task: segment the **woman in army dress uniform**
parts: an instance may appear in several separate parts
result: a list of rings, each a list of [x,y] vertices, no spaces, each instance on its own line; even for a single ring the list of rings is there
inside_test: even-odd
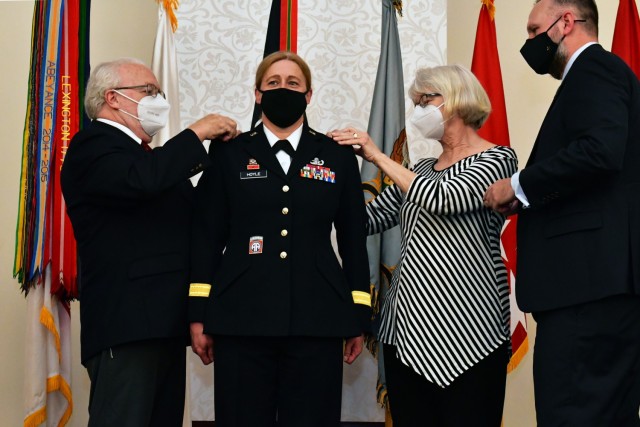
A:
[[[256,70],[255,97],[262,110],[262,123],[249,132],[241,134],[231,143],[213,144],[210,153],[212,165],[204,174],[198,186],[189,308],[193,349],[206,365],[212,362],[215,347],[215,402],[217,426],[273,427],[277,418],[278,426],[338,426],[340,422],[342,375],[342,362],[353,363],[363,348],[363,332],[369,328],[370,314],[369,275],[366,248],[366,213],[357,160],[350,147],[341,146],[305,124],[304,112],[312,97],[310,70],[304,60],[292,52],[277,52],[266,57]],[[331,244],[331,226],[335,226],[340,263]]]

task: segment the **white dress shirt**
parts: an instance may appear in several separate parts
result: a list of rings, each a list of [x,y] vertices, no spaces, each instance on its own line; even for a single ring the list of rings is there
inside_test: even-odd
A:
[[[300,140],[302,133],[303,126],[302,124],[285,139],[289,141],[294,150],[297,150]],[[291,163],[291,157],[284,151],[282,150],[275,154],[283,170],[287,173]],[[263,125],[264,132],[271,147],[273,147],[277,141],[278,141],[282,138],[279,138],[265,126]]]

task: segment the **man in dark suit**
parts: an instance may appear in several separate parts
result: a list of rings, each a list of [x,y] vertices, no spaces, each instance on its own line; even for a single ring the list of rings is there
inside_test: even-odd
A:
[[[541,127],[526,167],[510,179],[499,181],[489,188],[485,196],[485,204],[508,215],[520,207],[518,223],[518,260],[516,296],[520,308],[531,313],[538,324],[534,356],[534,380],[538,426],[637,426],[640,399],[640,85],[635,75],[621,59],[606,51],[597,43],[598,13],[594,0],[539,0],[534,6],[527,25],[529,36],[521,52],[531,67],[540,74],[548,73],[562,82]]]
[[[92,124],[74,136],[66,155],[61,173],[62,189],[78,246],[80,273],[81,359],[89,374],[91,385],[89,426],[182,426],[185,386],[185,347],[188,343],[187,302],[188,289],[189,243],[193,190],[188,178],[204,169],[210,162],[201,141],[214,138],[229,139],[236,135],[236,122],[223,116],[207,115],[154,151],[148,145],[154,133],[164,126],[169,106],[152,71],[138,60],[124,59],[98,65],[93,71],[86,90],[85,107]]]
[[[206,364],[212,362],[215,342],[215,391],[216,427],[273,427],[277,418],[279,427],[335,427],[340,421],[343,360],[352,363],[362,350],[362,333],[368,330],[371,316],[366,241],[366,214],[357,161],[351,147],[343,147],[304,124],[304,111],[311,98],[311,75],[305,62],[293,52],[276,52],[263,59],[256,74],[256,98],[263,111],[261,125],[228,144],[218,144],[211,152],[212,167],[205,172],[198,186],[193,240],[194,244],[189,307],[192,332],[192,347]],[[336,231],[336,240],[342,263],[338,261],[331,243],[332,225]]]

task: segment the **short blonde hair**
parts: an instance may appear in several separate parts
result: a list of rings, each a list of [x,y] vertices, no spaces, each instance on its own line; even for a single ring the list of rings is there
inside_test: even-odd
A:
[[[311,72],[309,67],[305,61],[300,56],[293,52],[289,51],[278,51],[273,53],[272,53],[265,57],[258,66],[256,73],[255,88],[259,90],[264,75],[271,65],[282,60],[288,60],[297,64],[301,70],[306,82],[307,87],[306,88],[307,91],[311,90],[312,84]]]
[[[423,94],[435,92],[442,95],[445,103],[443,109],[448,116],[456,115],[462,119],[465,125],[470,126],[477,130],[485,123],[491,111],[491,104],[486,92],[480,83],[470,70],[460,65],[445,65],[418,69],[414,80],[409,89],[408,94],[416,105]]]
[[[134,58],[121,58],[113,61],[101,63],[95,67],[92,71],[87,84],[84,101],[85,111],[87,115],[90,119],[95,119],[100,111],[105,102],[105,91],[119,86],[121,78],[120,71],[121,66],[129,64],[146,65],[141,60]]]

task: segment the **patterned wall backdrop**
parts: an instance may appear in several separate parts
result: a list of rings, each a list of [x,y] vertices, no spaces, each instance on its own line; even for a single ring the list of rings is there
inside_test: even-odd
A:
[[[215,112],[228,115],[237,120],[242,130],[249,130],[254,101],[254,78],[257,65],[262,58],[271,0],[192,0],[181,2],[178,11],[179,26],[175,35],[178,60],[182,125],[186,126],[206,113]],[[350,125],[366,130],[380,51],[381,2],[377,0],[299,0],[298,53],[309,63],[313,78],[313,97],[307,111],[310,126],[321,132]],[[444,64],[446,60],[446,0],[403,0],[403,16],[398,22],[402,51],[405,88],[412,82],[416,68]],[[375,401],[376,365],[369,354],[363,354],[355,364],[345,370],[343,421],[381,421],[385,417]],[[214,420],[212,376],[210,367],[202,367],[198,357],[190,359],[192,374],[190,378],[191,414],[193,420]],[[438,146],[431,141],[420,141],[408,127],[411,161],[438,153]],[[413,106],[405,91],[407,115],[411,114]]]

